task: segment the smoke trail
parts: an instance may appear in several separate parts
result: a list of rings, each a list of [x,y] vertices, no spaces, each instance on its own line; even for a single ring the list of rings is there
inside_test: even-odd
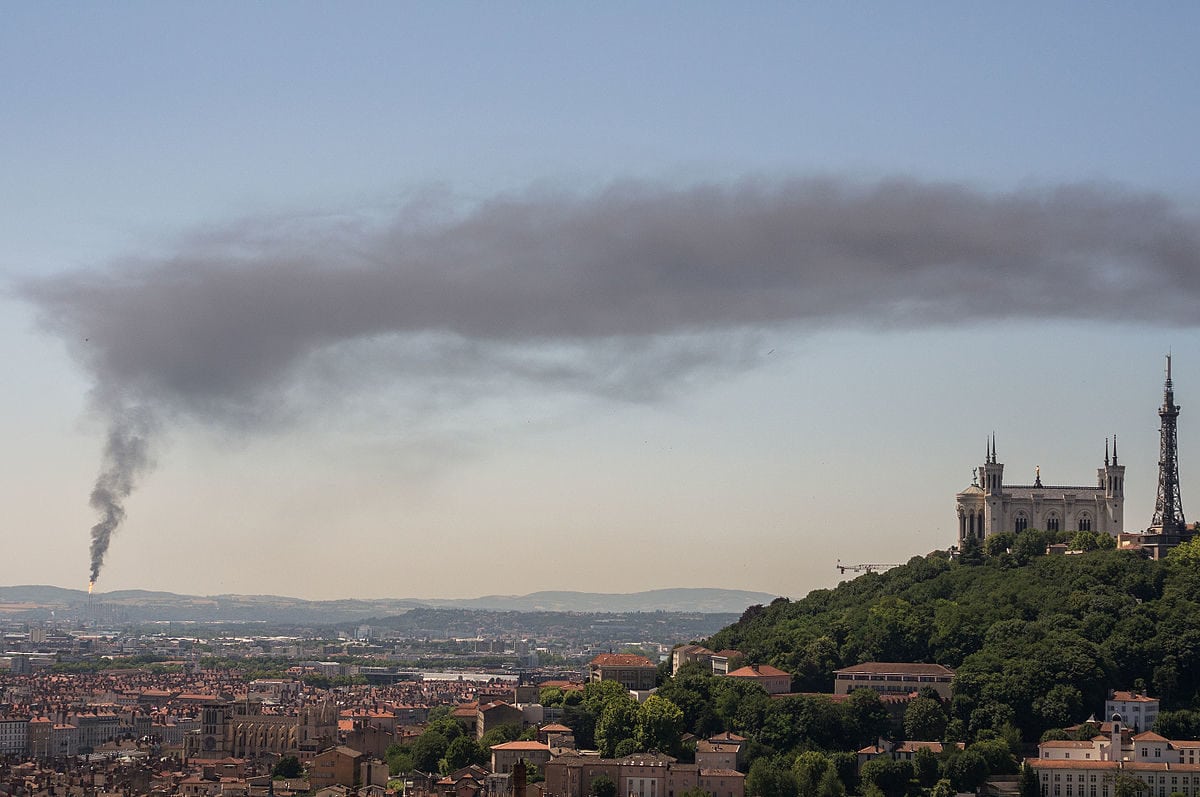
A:
[[[90,505],[100,513],[100,519],[91,529],[89,592],[98,578],[112,535],[125,517],[124,501],[131,494],[137,479],[150,465],[149,452],[150,437],[154,426],[150,412],[143,407],[110,412],[111,423],[104,451],[102,468],[90,497]]]

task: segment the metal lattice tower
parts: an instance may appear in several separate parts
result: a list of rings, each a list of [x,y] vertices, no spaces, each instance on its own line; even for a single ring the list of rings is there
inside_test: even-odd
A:
[[[1180,407],[1174,403],[1173,388],[1171,373],[1171,355],[1166,357],[1166,373],[1163,404],[1159,411],[1160,419],[1160,452],[1158,489],[1154,515],[1151,528],[1169,534],[1183,531],[1186,526],[1179,489],[1179,480],[1177,454],[1177,434],[1176,425]]]

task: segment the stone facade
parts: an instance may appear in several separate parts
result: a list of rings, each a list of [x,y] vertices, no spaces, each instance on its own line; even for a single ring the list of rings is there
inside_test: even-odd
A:
[[[1119,464],[1114,442],[1111,455],[1106,448],[1103,467],[1098,468],[1096,486],[1061,486],[1044,484],[1038,469],[1033,485],[1009,485],[1004,482],[1004,464],[997,461],[994,441],[990,441],[984,464],[976,469],[973,483],[955,496],[959,548],[968,540],[983,542],[987,537],[1004,532],[1020,532],[1027,528],[1049,531],[1085,531],[1102,532],[1116,537],[1122,533],[1125,467]]]

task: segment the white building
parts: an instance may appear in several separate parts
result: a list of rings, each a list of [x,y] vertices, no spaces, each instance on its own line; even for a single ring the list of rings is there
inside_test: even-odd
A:
[[[969,538],[981,542],[987,537],[1004,532],[1019,532],[1029,528],[1051,531],[1088,531],[1103,532],[1115,536],[1123,532],[1124,466],[1118,464],[1114,438],[1111,457],[1106,443],[1104,466],[1097,469],[1097,484],[1093,486],[1064,486],[1043,484],[1038,468],[1033,485],[1010,485],[1004,483],[1004,464],[997,462],[994,437],[988,444],[984,465],[976,469],[972,484],[956,496],[959,547]]]
[[[1200,763],[1196,762],[1200,741],[1172,741],[1149,731],[1130,736],[1116,724],[1112,735],[1099,735],[1088,741],[1053,741],[1040,743],[1038,758],[1026,760],[1026,765],[1032,768],[1038,779],[1043,797],[1116,797],[1116,780],[1118,775],[1127,775],[1141,781],[1145,786],[1141,797],[1167,797],[1174,792],[1189,797],[1200,797]]]
[[[1159,712],[1159,700],[1137,693],[1125,691],[1113,691],[1105,702],[1105,719],[1117,722],[1132,728],[1136,732],[1152,730]]]
[[[0,717],[0,754],[9,755],[26,755],[28,748],[28,733],[29,717]]]

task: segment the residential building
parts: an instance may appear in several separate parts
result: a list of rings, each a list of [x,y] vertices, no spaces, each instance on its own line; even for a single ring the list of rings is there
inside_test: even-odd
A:
[[[0,754],[22,756],[28,752],[28,738],[30,718],[26,716],[0,716]]]
[[[1104,719],[1119,722],[1137,731],[1152,730],[1157,719],[1159,711],[1159,700],[1136,692],[1124,691],[1111,691],[1105,703]]]
[[[936,664],[873,662],[865,662],[835,671],[834,694],[848,694],[857,689],[866,688],[883,694],[909,693],[918,691],[923,687],[933,688],[943,700],[950,700],[954,671],[949,668]]]
[[[589,681],[617,681],[630,690],[647,690],[655,688],[657,679],[657,665],[646,657],[633,654],[610,654],[599,654],[589,664]]]
[[[748,665],[728,673],[727,677],[744,679],[759,684],[769,695],[785,694],[791,692],[791,674],[770,665],[763,664],[761,665]]]
[[[524,761],[528,765],[537,766],[540,772],[551,759],[551,751],[549,745],[538,741],[513,741],[491,746],[491,772],[501,774],[507,774],[512,772],[515,764],[520,761]]]
[[[690,789],[700,788],[715,797],[744,797],[744,774],[733,770],[717,769],[705,769],[696,764],[681,764],[674,758],[659,754],[646,753],[633,755],[618,759],[602,759],[589,756],[565,755],[553,759],[545,767],[545,791],[558,797],[586,797],[590,792],[592,782],[601,775],[606,775],[618,784],[618,793],[624,797],[675,797]]]
[[[496,728],[506,725],[524,726],[524,714],[521,709],[506,703],[497,701],[481,705],[477,708],[475,730],[477,739],[482,739],[487,732]]]
[[[713,653],[714,652],[700,645],[691,644],[675,647],[672,652],[672,675],[676,674],[683,665],[690,663],[701,663],[706,669],[710,669]]]
[[[745,746],[745,738],[729,732],[725,732],[716,736],[697,742],[695,757],[695,764],[702,769],[723,770],[740,770],[742,766],[742,757]]]
[[[914,741],[886,742],[882,741],[876,744],[865,747],[857,751],[857,764],[860,769],[866,762],[876,758],[885,757],[898,761],[912,761],[919,749],[927,749],[939,757],[945,748],[944,742],[936,741]],[[964,744],[960,742],[955,745],[960,749],[964,749]]]
[[[308,779],[313,789],[319,789],[335,785],[350,787],[356,786],[359,778],[359,763],[364,754],[345,746],[338,745],[318,753],[311,759],[308,769]]]

